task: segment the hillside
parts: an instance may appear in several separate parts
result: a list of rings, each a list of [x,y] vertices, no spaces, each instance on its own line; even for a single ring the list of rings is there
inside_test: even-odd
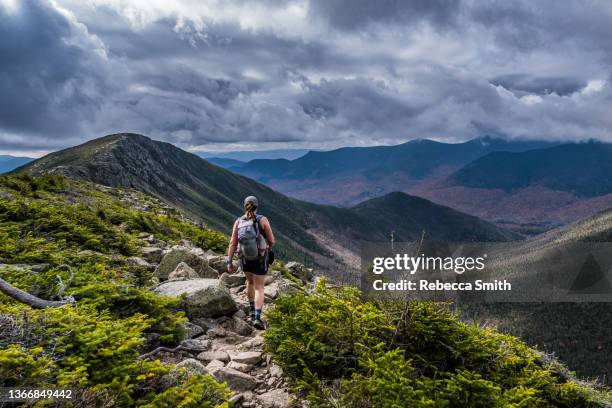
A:
[[[520,224],[522,229],[532,228],[537,232],[585,218],[612,206],[612,145],[598,142],[568,144],[522,152],[493,152],[470,163],[449,176],[446,180],[417,188],[414,193],[431,200],[503,225]]]
[[[382,239],[390,234],[389,224],[374,222],[372,217],[364,217],[357,209],[332,209],[291,199],[259,183],[211,164],[197,156],[184,151],[170,144],[154,141],[144,136],[132,134],[117,134],[94,140],[79,146],[50,154],[18,169],[18,173],[61,175],[115,187],[130,187],[159,198],[206,222],[210,227],[228,233],[235,218],[242,213],[242,199],[250,194],[259,197],[262,213],[271,219],[279,240],[279,254],[285,257],[318,263],[329,262],[329,254],[343,252],[331,246],[323,235],[342,236],[353,236],[368,240]],[[455,229],[433,228],[429,237],[434,240],[463,237],[470,240],[493,241],[507,240],[516,237],[504,230],[458,212],[449,210],[423,200],[417,200],[422,215],[428,213],[427,219],[434,220],[439,218],[449,222],[456,217]],[[395,229],[399,237],[419,236],[421,225],[405,222]],[[382,203],[387,207],[376,210],[377,201],[370,203],[368,209],[373,214],[394,209],[392,203],[397,197],[392,195]],[[354,243],[339,240],[349,246],[343,249],[353,253],[358,249]],[[403,200],[398,211],[410,212],[409,201]],[[362,224],[353,222],[358,218],[365,220]]]
[[[385,407],[396,401],[420,408],[437,404],[454,407],[497,406],[534,403],[552,407],[607,407],[612,399],[609,388],[577,379],[561,362],[528,346],[515,337],[461,322],[445,305],[422,302],[397,303],[367,301],[353,288],[330,288],[297,279],[289,265],[277,264],[266,287],[267,304],[276,303],[266,314],[270,324],[266,334],[254,330],[244,319],[247,305],[241,273],[209,279],[174,277],[158,285],[156,272],[166,260],[187,249],[185,263],[217,268],[228,237],[206,230],[157,199],[131,189],[107,187],[54,176],[37,177],[23,176],[0,176],[0,278],[42,299],[73,299],[77,303],[37,310],[0,294],[0,387],[74,387],[76,401],[84,406],[140,407],[210,407],[247,406],[282,407],[329,406],[330,398],[339,406]],[[202,285],[222,285],[220,292],[232,307],[221,310],[220,302],[203,303],[206,296],[183,289]],[[75,274],[70,279],[66,266]]]
[[[561,145],[543,149],[537,149],[524,152],[497,152],[491,153],[472,162],[457,171],[448,178],[449,184],[475,188],[498,189],[509,191],[525,188],[529,186],[539,186],[548,188],[552,190],[572,193],[579,197],[592,197],[612,193],[612,144],[593,142]]]
[[[319,203],[349,205],[396,190],[407,192],[417,184],[438,179],[449,174],[472,160],[494,151],[522,151],[552,145],[544,142],[510,141],[489,137],[482,137],[467,142],[453,144],[419,139],[395,146],[349,147],[323,152],[310,152],[295,160],[278,159],[274,160],[253,160],[244,165],[229,167],[234,171],[256,179],[290,196]]]
[[[530,239],[503,248],[501,269],[506,271],[501,277],[511,279],[513,285],[522,284],[540,292],[540,300],[549,291],[550,277],[554,277],[553,282],[558,286],[548,301],[524,303],[466,303],[460,306],[463,317],[469,320],[495,322],[501,330],[519,336],[528,343],[548,352],[553,353],[578,371],[581,375],[602,378],[609,384],[612,378],[612,359],[610,352],[612,333],[612,292],[604,280],[612,281],[609,271],[593,279],[597,302],[577,301],[578,297],[572,301],[556,302],[552,300],[553,294],[559,296],[569,289],[562,283],[567,281],[564,275],[570,273],[570,282],[577,278],[575,269],[564,267],[556,268],[554,263],[561,259],[563,263],[575,260],[582,262],[591,253],[597,254],[600,261],[611,258],[602,254],[602,247],[612,239],[612,210],[606,210],[586,219],[550,231]],[[541,276],[525,276],[522,272],[526,269],[532,272],[534,268],[523,268],[525,260],[547,266],[547,271],[542,269],[537,272],[545,277],[548,270],[549,277],[542,280]],[[603,261],[602,265],[606,270],[610,266]],[[603,301],[602,296],[607,296],[607,301]]]

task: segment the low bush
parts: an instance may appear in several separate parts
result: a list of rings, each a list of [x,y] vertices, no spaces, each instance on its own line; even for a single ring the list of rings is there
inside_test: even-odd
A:
[[[447,304],[419,301],[377,301],[363,299],[358,290],[351,288],[326,289],[322,281],[312,294],[299,293],[280,298],[268,315],[270,326],[265,335],[267,349],[290,377],[295,387],[305,393],[314,406],[373,407],[604,407],[612,403],[610,390],[575,380],[557,361],[549,361],[540,353],[512,336],[462,323]]]
[[[128,190],[99,188],[91,184],[55,177],[0,176],[0,263],[13,264],[0,266],[0,276],[14,286],[45,299],[55,299],[69,278],[68,264],[74,273],[74,279],[64,295],[72,295],[78,303],[57,308],[35,310],[0,293],[0,386],[74,387],[87,406],[210,407],[228,407],[229,389],[207,375],[182,376],[170,387],[163,378],[173,369],[172,365],[137,358],[152,344],[176,345],[184,336],[184,313],[178,310],[179,300],[155,295],[145,288],[150,284],[150,272],[129,262],[129,256],[137,256],[141,243],[137,236],[143,231],[171,244],[187,238],[205,249],[218,249],[227,245],[227,237],[194,224],[150,197]],[[40,272],[17,264],[48,263]]]

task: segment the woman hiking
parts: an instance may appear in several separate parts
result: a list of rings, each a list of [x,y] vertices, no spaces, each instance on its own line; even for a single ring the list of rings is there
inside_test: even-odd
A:
[[[247,282],[246,289],[250,307],[250,316],[256,329],[263,330],[265,325],[261,318],[264,301],[264,283],[270,260],[271,250],[275,243],[273,232],[268,219],[264,216],[256,214],[258,203],[257,197],[250,196],[244,199],[244,207],[245,213],[235,221],[233,228],[226,261],[228,272],[233,272],[232,258],[236,252],[240,260],[242,270],[245,274]]]

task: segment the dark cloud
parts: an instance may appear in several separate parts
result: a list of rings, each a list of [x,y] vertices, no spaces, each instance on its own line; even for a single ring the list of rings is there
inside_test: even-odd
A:
[[[15,9],[0,5],[0,150],[53,150],[110,132],[127,131],[143,133],[190,148],[215,144],[235,146],[328,148],[351,144],[397,143],[416,137],[461,140],[487,133],[526,137],[573,138],[598,137],[612,141],[612,28],[610,3],[569,0],[561,7],[554,0],[508,2],[495,0],[484,2],[452,0],[376,1],[354,0],[264,1],[228,0],[211,5],[203,1],[177,0],[158,7],[146,0],[64,0],[48,1],[22,0]]]
[[[460,0],[413,0],[409,1],[395,0],[381,0],[377,1],[361,0],[312,0],[309,4],[309,11],[313,17],[325,20],[334,27],[344,30],[353,30],[365,28],[371,24],[419,24],[424,21],[430,21],[437,27],[452,25],[460,11]]]
[[[99,65],[99,57],[89,49],[84,49],[77,44],[84,40],[76,27],[47,1],[24,0],[15,11],[0,7],[0,96],[0,125],[6,130],[18,132],[45,132],[53,134],[68,129],[77,129],[80,121],[92,117],[103,90],[104,74]]]

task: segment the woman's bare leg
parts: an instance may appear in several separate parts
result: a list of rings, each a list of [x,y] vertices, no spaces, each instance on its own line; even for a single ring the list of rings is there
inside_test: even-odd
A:
[[[266,276],[264,275],[257,275],[253,274],[255,298],[255,308],[261,310],[263,309],[264,301],[265,297],[264,292],[264,284]]]
[[[255,291],[254,278],[254,274],[250,272],[245,272],[246,280],[246,289],[247,295],[249,302],[254,301],[255,297]]]

